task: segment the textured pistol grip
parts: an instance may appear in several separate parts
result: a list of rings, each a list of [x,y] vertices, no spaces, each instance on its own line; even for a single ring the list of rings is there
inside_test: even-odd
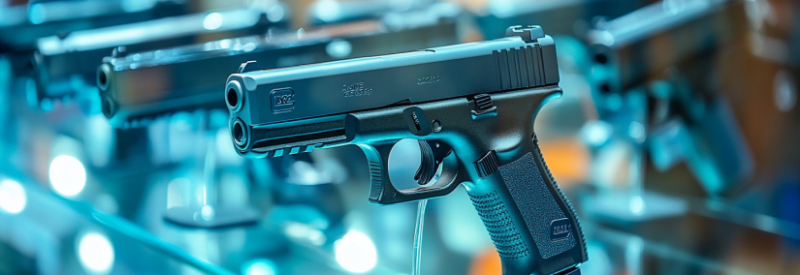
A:
[[[575,274],[579,272],[575,267],[587,259],[583,234],[575,212],[551,175],[534,140],[533,148],[516,159],[502,165],[497,157],[493,156],[496,169],[489,167],[491,173],[480,180],[476,180],[468,192],[473,203],[489,233],[501,258],[504,274],[510,275],[525,274]]]

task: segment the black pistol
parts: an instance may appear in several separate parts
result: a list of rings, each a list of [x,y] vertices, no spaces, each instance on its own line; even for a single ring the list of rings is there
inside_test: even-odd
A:
[[[408,20],[401,22],[386,22],[389,20],[370,20],[330,25],[299,31],[274,31],[267,34],[241,37],[185,46],[104,58],[96,73],[103,113],[115,127],[128,128],[146,125],[157,117],[168,115],[176,112],[203,109],[226,109],[225,103],[219,99],[220,84],[243,62],[256,59],[261,70],[331,61],[342,59],[403,52],[417,49],[457,43],[455,17],[450,15],[430,13],[421,20]],[[157,83],[157,85],[142,85],[142,83]]]
[[[80,1],[23,1],[30,3],[22,5],[3,6],[0,10],[0,54],[9,54],[14,74],[25,75],[29,74],[30,58],[39,38],[83,30],[126,24],[172,16],[183,15],[190,11],[189,5],[183,1],[153,1],[137,2],[132,6],[131,2],[119,1],[94,0],[84,0]]]
[[[33,76],[36,86],[35,102],[45,105],[61,100],[67,100],[81,96],[85,93],[96,96],[96,71],[105,56],[113,55],[121,57],[138,52],[155,50],[248,35],[262,34],[272,27],[284,27],[289,20],[272,18],[275,22],[270,21],[268,11],[246,8],[225,11],[202,13],[170,17],[102,28],[77,31],[63,35],[45,37],[37,40],[36,49],[32,58]]]
[[[503,28],[507,26],[521,24],[528,22],[536,22],[547,26],[549,34],[555,36],[563,35],[576,37],[582,39],[591,23],[602,18],[615,18],[624,15],[644,6],[653,1],[643,0],[542,0],[537,1],[517,0],[489,0],[487,4],[487,12],[474,15],[476,22],[486,38],[491,39],[504,37]]]
[[[260,71],[251,69],[248,62],[228,78],[224,95],[230,114],[229,125],[235,149],[243,156],[264,158],[308,152],[314,149],[353,144],[359,146],[367,156],[371,180],[369,200],[379,204],[392,204],[448,195],[460,184],[464,185],[500,255],[504,274],[580,274],[578,266],[587,260],[585,241],[576,213],[550,173],[541,154],[533,128],[534,119],[543,104],[562,95],[554,42],[539,26],[513,27],[506,30],[509,37],[496,40],[433,48],[411,52]],[[388,175],[388,159],[395,142],[405,138],[418,139],[421,152],[421,165],[414,178],[423,186],[405,190],[395,189]]]
[[[724,53],[746,43],[749,30],[744,1],[731,1],[697,0],[673,7],[656,3],[616,19],[606,22],[588,33],[594,60],[595,86],[593,95],[600,119],[626,131],[636,113],[642,112],[640,120],[647,130],[646,148],[650,156],[649,160],[658,171],[665,171],[684,161],[695,178],[710,194],[719,195],[737,189],[753,176],[754,168],[753,158],[724,91],[719,90],[717,63]]]

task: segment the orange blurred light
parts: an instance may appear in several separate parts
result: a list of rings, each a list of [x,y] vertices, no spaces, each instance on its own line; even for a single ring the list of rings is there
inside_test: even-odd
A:
[[[502,270],[500,258],[494,246],[487,248],[483,250],[474,257],[471,262],[469,269],[469,275],[502,275]]]

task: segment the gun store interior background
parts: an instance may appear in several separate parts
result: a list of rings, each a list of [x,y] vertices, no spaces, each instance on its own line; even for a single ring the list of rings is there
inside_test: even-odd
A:
[[[789,0],[0,0],[0,274],[232,274],[261,275],[324,274],[521,274],[515,264],[552,266],[563,259],[549,255],[536,234],[557,242],[565,234],[579,241],[585,258],[551,274],[800,274],[800,111],[797,86],[800,81],[800,1]],[[481,179],[422,200],[385,204],[372,194],[382,183],[365,146],[345,145],[298,152],[292,135],[320,135],[314,125],[295,128],[262,125],[261,140],[283,133],[286,148],[265,158],[245,158],[237,148],[239,132],[228,115],[243,100],[250,116],[278,116],[299,107],[303,100],[359,111],[356,101],[383,106],[417,106],[413,99],[393,104],[372,102],[383,91],[369,83],[412,78],[419,87],[436,87],[474,79],[446,79],[444,73],[417,75],[380,74],[384,64],[370,56],[402,57],[403,52],[434,53],[440,47],[497,40],[517,41],[512,26],[531,27],[527,40],[543,31],[555,43],[560,98],[550,100],[537,111],[533,125],[503,125],[520,133],[533,131],[544,161],[574,210],[576,229],[555,219],[546,233],[535,233],[528,219],[544,219],[542,194],[513,193],[534,200],[534,207],[492,208],[466,192]],[[328,86],[309,84],[303,89],[329,89],[332,98],[301,98],[305,90],[258,90],[274,98],[260,104],[255,94],[245,100],[225,91],[229,75],[257,70],[264,79],[286,78],[292,72],[278,69],[327,62],[338,62],[307,73],[347,74],[354,58],[367,58],[373,79]],[[391,146],[386,178],[405,195],[437,189],[437,181],[454,181],[432,148],[408,135]],[[499,77],[491,63],[480,74],[490,83]],[[483,133],[499,143],[515,138],[488,130]],[[508,254],[521,246],[537,253],[519,256]],[[407,122],[385,117],[385,129]],[[357,127],[348,127],[339,134],[351,140]],[[522,215],[525,223],[509,219],[508,213]],[[434,121],[433,132],[450,130]],[[421,129],[415,110],[411,125]],[[345,111],[347,126],[357,119]],[[543,34],[535,46],[545,49]],[[510,237],[522,244],[509,247]],[[257,85],[244,81],[247,90]]]

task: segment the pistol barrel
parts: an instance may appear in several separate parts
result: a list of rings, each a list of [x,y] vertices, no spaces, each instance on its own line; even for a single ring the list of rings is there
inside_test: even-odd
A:
[[[225,101],[220,98],[220,84],[243,62],[258,60],[259,69],[268,69],[330,61],[340,59],[401,52],[422,48],[457,43],[455,20],[448,16],[435,16],[436,20],[425,24],[396,25],[374,20],[327,26],[300,32],[274,32],[264,36],[253,36],[222,40],[195,45],[134,54],[123,57],[107,58],[98,71],[98,84],[104,106],[103,111],[115,126],[138,126],[152,118],[184,110],[207,109],[226,109]]]

